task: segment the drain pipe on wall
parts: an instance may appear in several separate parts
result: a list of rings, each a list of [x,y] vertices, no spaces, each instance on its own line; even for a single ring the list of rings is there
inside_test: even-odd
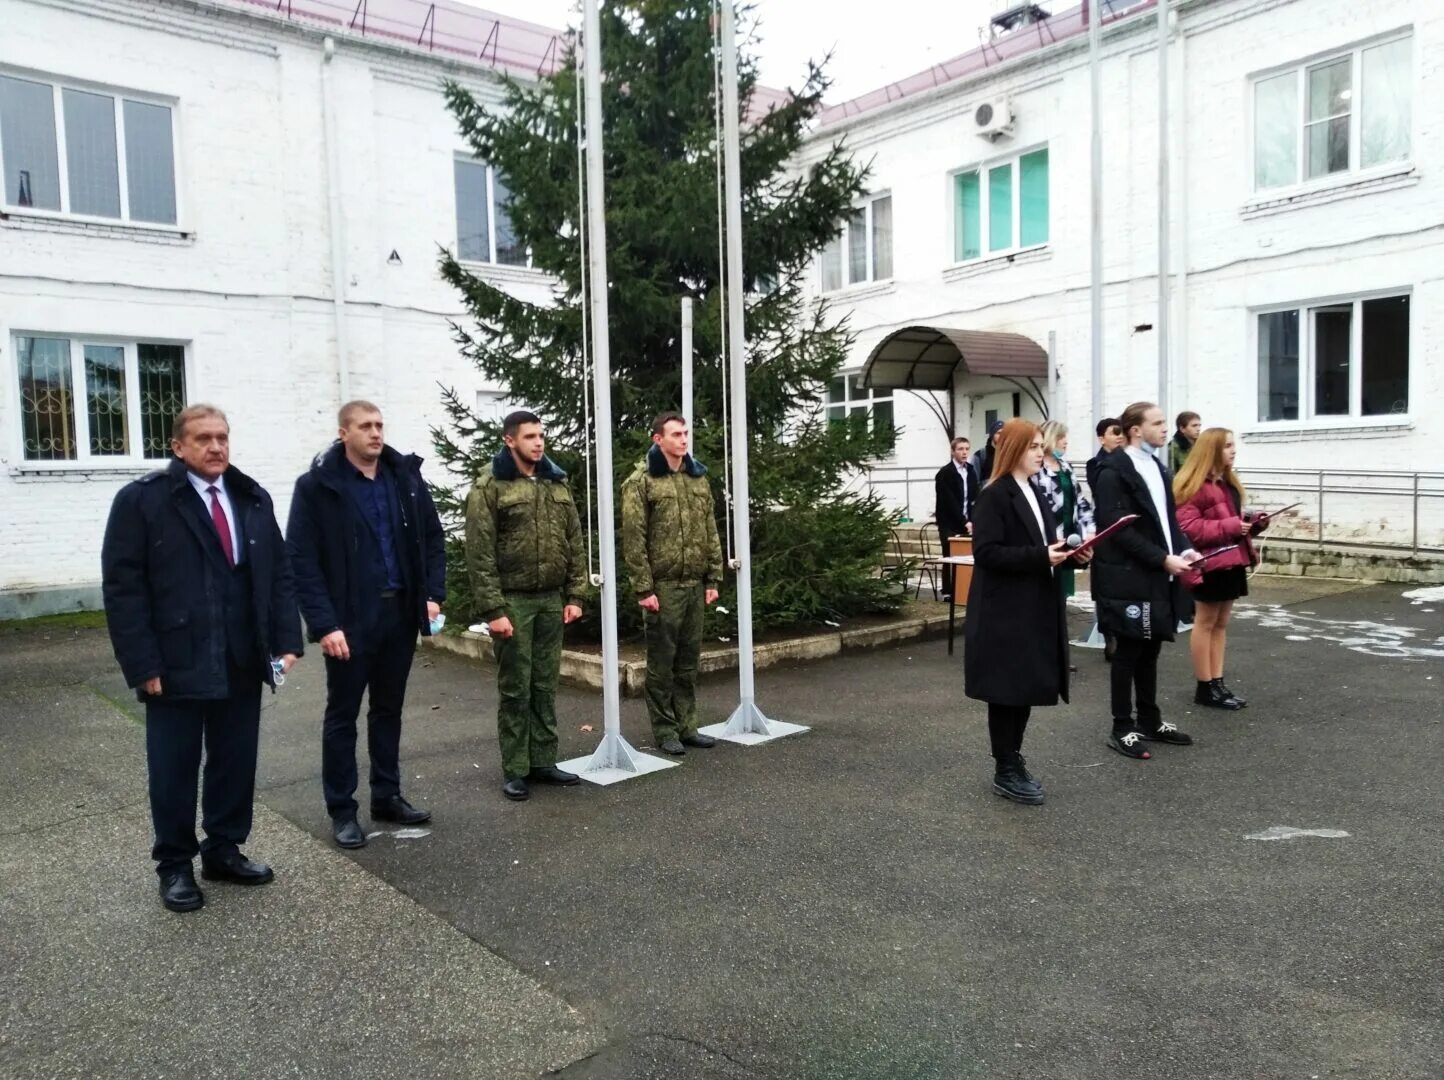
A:
[[[335,53],[335,40],[328,35],[323,43],[322,89],[323,125],[326,161],[331,259],[332,298],[337,358],[339,405],[351,400],[351,393],[345,306],[346,271],[344,223],[340,189],[340,169],[332,63]]]

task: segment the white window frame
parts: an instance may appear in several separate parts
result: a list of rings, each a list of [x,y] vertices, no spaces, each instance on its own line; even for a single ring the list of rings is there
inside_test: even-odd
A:
[[[1316,298],[1249,309],[1249,354],[1252,371],[1251,429],[1259,431],[1307,431],[1339,427],[1392,426],[1411,423],[1415,397],[1413,383],[1416,360],[1417,320],[1412,287],[1406,286]],[[1406,413],[1362,415],[1363,361],[1363,303],[1367,301],[1409,296],[1410,406]],[[1300,418],[1293,420],[1262,420],[1257,414],[1260,389],[1258,365],[1259,321],[1262,315],[1296,311],[1299,319],[1299,386]],[[1353,307],[1350,329],[1350,407],[1348,413],[1315,415],[1316,363],[1313,319],[1309,316],[1312,309],[1349,304]]]
[[[161,457],[143,457],[138,365],[138,344],[172,345],[183,349],[182,367],[186,394],[185,406],[196,400],[192,342],[159,335],[125,336],[81,333],[51,329],[15,329],[9,334],[9,354],[15,358],[7,367],[5,375],[9,383],[9,397],[17,420],[13,461],[21,472],[85,471],[90,472],[110,469],[120,471],[151,470],[164,467],[172,455],[168,451]],[[76,457],[72,459],[30,459],[25,452],[24,418],[20,393],[18,339],[23,337],[69,340],[70,352],[73,419],[76,443]],[[130,434],[131,452],[125,455],[92,455],[90,449],[90,422],[85,403],[86,391],[84,349],[88,345],[124,348],[127,429]]]
[[[1248,189],[1254,198],[1271,199],[1283,194],[1352,182],[1364,178],[1411,170],[1417,151],[1417,88],[1418,42],[1412,26],[1359,42],[1354,45],[1251,75],[1248,81],[1248,135],[1247,139]],[[1361,167],[1362,70],[1364,51],[1406,39],[1412,40],[1410,84],[1410,144],[1407,158]],[[1307,176],[1308,72],[1349,57],[1351,84],[1349,138],[1349,166],[1344,170],[1311,178]],[[1294,75],[1297,112],[1295,138],[1295,182],[1269,187],[1259,187],[1257,180],[1257,89],[1259,84],[1289,74]]]
[[[848,282],[853,239],[850,220],[844,220],[839,236],[828,244],[838,243],[840,254],[840,285],[834,289],[827,288],[821,254],[818,261],[819,285],[820,292],[825,295],[841,293],[851,289],[860,289],[879,282],[891,281],[896,274],[896,204],[894,204],[893,233],[893,274],[886,278],[879,278],[876,274],[876,263],[874,247],[874,204],[880,200],[893,198],[891,189],[872,193],[853,205],[851,211],[864,210],[864,240],[866,275],[861,281]]]
[[[949,266],[964,266],[1048,247],[1053,234],[1052,204],[1053,157],[1049,143],[1043,142],[1006,155],[977,162],[948,171],[946,178],[946,192],[950,228],[948,238]],[[1026,245],[1021,244],[1022,207],[1020,158],[1043,150],[1049,150],[1048,187],[1048,240]],[[956,193],[957,177],[975,172],[979,174],[979,215],[982,234],[979,255],[960,259],[956,247],[959,208]],[[1012,244],[1006,248],[991,251],[990,186],[986,180],[989,171],[1008,165],[1012,175]]]
[[[185,210],[181,180],[181,147],[178,98],[68,78],[54,74],[0,65],[0,75],[50,85],[52,93],[61,210],[12,204],[7,201],[4,184],[0,182],[0,204],[7,215],[40,217],[79,223],[176,233],[184,233]],[[120,217],[109,217],[71,212],[63,92],[67,90],[112,97],[115,120],[118,186]],[[131,220],[130,212],[124,117],[124,100],[168,108],[171,118],[172,178],[176,207],[176,223]],[[0,145],[0,178],[4,177],[6,167]]]
[[[840,410],[841,419],[846,420],[851,414],[853,409],[865,406],[869,412],[869,427],[871,431],[874,419],[872,408],[879,403],[890,403],[893,407],[893,424],[896,428],[897,416],[896,392],[891,388],[866,388],[867,398],[852,396],[853,380],[861,377],[864,372],[860,369],[838,373],[832,378],[844,380],[844,400],[840,402],[830,401],[830,385],[824,389],[823,400],[824,420],[830,423],[833,419],[833,410]]]
[[[488,216],[488,259],[482,260],[461,257],[459,241],[457,236],[457,261],[465,266],[501,267],[505,269],[533,269],[532,249],[527,246],[525,262],[519,263],[500,263],[497,259],[497,207],[495,191],[496,167],[466,151],[456,151],[453,156],[453,162],[462,162],[485,170],[485,186]],[[453,226],[453,237],[457,233],[460,206],[454,205]],[[454,176],[455,164],[453,164],[452,190],[455,205],[455,184]]]

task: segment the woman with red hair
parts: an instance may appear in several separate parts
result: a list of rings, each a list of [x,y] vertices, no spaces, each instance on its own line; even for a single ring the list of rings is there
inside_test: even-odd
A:
[[[989,734],[996,765],[993,792],[1020,803],[1036,804],[1044,802],[1043,788],[1029,773],[1020,750],[1032,706],[1049,706],[1068,699],[1068,651],[1064,593],[1056,569],[1073,557],[1062,541],[1056,540],[1057,525],[1046,497],[1041,497],[1032,480],[1043,464],[1043,440],[1039,426],[1017,417],[1007,422],[997,435],[993,475],[976,500],[973,518],[973,571],[965,625],[965,688],[969,697],[987,702]]]

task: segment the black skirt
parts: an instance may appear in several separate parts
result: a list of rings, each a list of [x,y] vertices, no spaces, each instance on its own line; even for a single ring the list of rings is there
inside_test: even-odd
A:
[[[1232,567],[1204,573],[1200,586],[1191,591],[1195,601],[1207,603],[1222,603],[1235,600],[1248,594],[1248,576],[1245,567]]]

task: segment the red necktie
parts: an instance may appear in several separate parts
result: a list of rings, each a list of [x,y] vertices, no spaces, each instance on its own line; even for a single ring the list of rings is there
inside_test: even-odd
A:
[[[211,497],[211,516],[229,565],[233,568],[236,564],[229,521],[222,506],[219,501],[219,492],[217,486],[208,486],[207,491]]]

